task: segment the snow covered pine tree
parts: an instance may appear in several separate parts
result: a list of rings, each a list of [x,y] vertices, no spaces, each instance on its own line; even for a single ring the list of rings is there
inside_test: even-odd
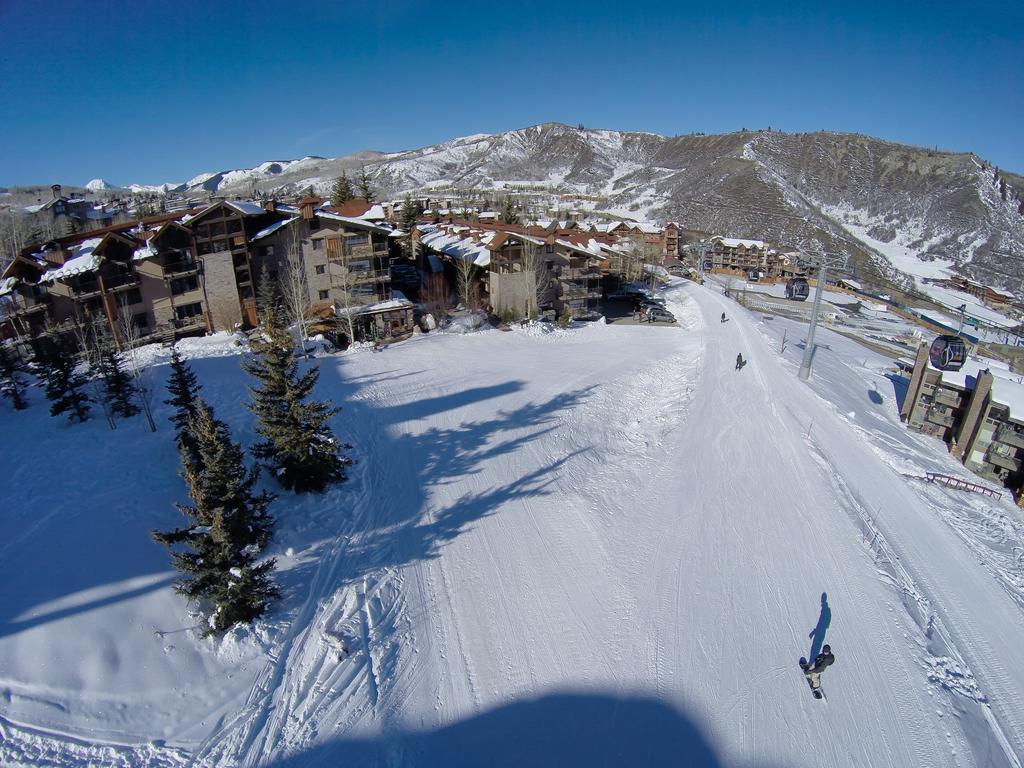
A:
[[[77,371],[77,360],[66,341],[52,338],[46,341],[42,362],[45,368],[46,382],[45,395],[51,402],[50,412],[53,417],[67,411],[69,421],[84,422],[88,417],[90,398],[83,390],[87,382],[86,377]]]
[[[328,485],[345,479],[344,467],[348,462],[338,456],[339,445],[326,422],[340,410],[327,403],[308,401],[319,376],[319,368],[313,367],[300,377],[298,370],[298,360],[290,333],[284,326],[277,304],[269,304],[262,313],[262,330],[266,340],[253,340],[250,344],[253,354],[243,360],[243,369],[258,381],[258,387],[250,387],[252,401],[248,407],[257,417],[256,432],[265,440],[251,448],[255,456],[266,461],[282,486],[297,493],[323,491]]]
[[[166,386],[171,398],[162,402],[176,409],[169,418],[175,429],[178,448],[186,480],[191,487],[199,467],[199,458],[195,441],[189,429],[191,420],[196,417],[199,394],[202,388],[197,382],[195,374],[186,361],[179,353],[177,347],[172,347],[171,372]]]
[[[246,471],[241,446],[232,441],[227,424],[215,418],[210,408],[200,398],[196,398],[196,413],[189,426],[201,467],[193,478],[189,491],[195,506],[175,505],[190,520],[187,527],[152,534],[154,540],[167,546],[184,545],[189,549],[172,551],[173,564],[185,576],[176,583],[175,589],[207,612],[208,627],[203,635],[222,633],[238,623],[247,623],[259,617],[280,594],[270,575],[276,562],[271,558],[257,565],[256,558],[272,537],[273,519],[266,509],[275,497],[265,492],[255,495],[253,488],[259,476],[258,466]]]

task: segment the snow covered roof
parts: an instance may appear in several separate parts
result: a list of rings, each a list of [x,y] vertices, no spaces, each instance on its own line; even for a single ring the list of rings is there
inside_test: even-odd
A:
[[[993,375],[991,394],[992,401],[1008,407],[1010,419],[1024,423],[1024,385],[1020,381],[1020,375],[998,369],[990,371]]]
[[[733,248],[743,247],[748,249],[753,248],[762,249],[768,247],[764,241],[747,239],[743,239],[719,237],[716,237],[712,240],[720,242],[726,247]]]
[[[632,225],[633,228],[638,230],[643,233],[648,234],[659,234],[662,232],[662,228],[654,224],[644,222],[640,222]]]
[[[393,298],[393,299],[364,306],[360,309],[361,313],[368,313],[388,311],[396,309],[409,308],[413,307],[413,303],[407,299],[403,298]]]
[[[1008,365],[1000,361],[979,357],[969,356],[959,371],[941,371],[933,367],[928,360],[927,365],[929,369],[940,373],[940,377],[943,383],[965,390],[973,389],[976,381],[981,371],[988,370],[994,374],[999,371],[1009,372]]]
[[[469,261],[480,267],[487,267],[490,263],[491,255],[487,247],[491,238],[486,238],[486,242],[478,242],[471,238],[462,238],[455,234],[450,234],[442,230],[425,232],[421,237],[421,242],[432,249],[462,261]]]
[[[317,216],[327,219],[341,222],[373,231],[382,234],[391,234],[392,228],[377,224],[360,217],[355,217],[345,216],[322,209],[317,210]]]
[[[132,258],[133,261],[142,260],[156,256],[158,252],[156,248],[152,246],[152,238],[142,246],[134,251]]]
[[[14,277],[10,277],[0,280],[0,296],[6,295],[12,293],[18,282],[18,279]]]
[[[49,270],[43,274],[40,280],[45,281],[65,279],[76,275],[98,270],[102,259],[94,253],[95,249],[104,238],[92,238],[83,242],[74,249],[74,256],[57,269]]]
[[[244,215],[259,215],[267,212],[263,206],[257,203],[250,201],[226,200],[225,203]]]
[[[575,251],[599,257],[602,256],[602,246],[598,241],[591,239],[584,245],[566,240],[562,239],[556,239],[556,243]]]
[[[855,290],[861,290],[862,286],[857,282],[846,278],[842,278],[837,281],[837,283],[841,283],[845,286]]]
[[[251,239],[250,242],[254,242],[270,235],[287,225],[296,220],[299,217],[292,217],[292,218],[281,220],[274,223],[256,233]]]

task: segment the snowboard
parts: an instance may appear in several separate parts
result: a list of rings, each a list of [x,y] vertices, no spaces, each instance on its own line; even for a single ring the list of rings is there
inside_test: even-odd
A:
[[[803,657],[801,657],[798,662],[801,669],[802,670],[810,688],[811,688],[813,697],[820,700],[824,698],[824,693],[819,681],[818,687],[815,687],[808,671],[809,667],[807,660]]]

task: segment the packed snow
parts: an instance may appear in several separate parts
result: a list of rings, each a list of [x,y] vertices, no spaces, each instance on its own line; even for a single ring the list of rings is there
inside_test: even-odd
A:
[[[971,477],[937,441],[905,430],[897,411],[906,383],[892,372],[892,361],[820,326],[811,383],[797,380],[804,323],[750,313],[714,289],[686,283],[665,293],[676,326],[604,324],[420,335],[378,353],[362,346],[305,363],[321,367],[318,394],[342,406],[333,431],[353,446],[351,480],[317,497],[282,494],[271,508],[279,523],[271,549],[285,597],[265,619],[216,641],[198,639],[196,618],[170,587],[175,574],[148,532],[179,523],[171,503],[186,501],[162,395],[154,403],[161,431],[151,434],[140,416],[109,431],[101,417],[77,427],[49,417],[38,388],[29,411],[0,410],[0,446],[9,475],[0,492],[4,577],[0,589],[0,764],[90,766],[536,765],[1019,766],[1024,752],[1024,653],[1022,640],[1024,522],[1013,502],[925,484],[926,471]],[[245,446],[256,441],[238,361],[245,339],[225,334],[182,343],[208,399]],[[796,662],[830,643],[838,661],[822,677],[827,700],[815,701]],[[167,349],[143,350],[158,389],[166,378]]]

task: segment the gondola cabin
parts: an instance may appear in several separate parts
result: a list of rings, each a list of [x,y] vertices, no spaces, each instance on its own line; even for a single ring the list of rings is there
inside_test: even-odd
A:
[[[788,280],[786,285],[785,294],[787,299],[799,301],[803,301],[807,299],[809,295],[809,286],[807,280],[802,277],[793,277]]]
[[[929,351],[929,358],[932,365],[939,370],[948,371],[958,371],[966,361],[967,355],[967,346],[965,341],[957,335],[940,335],[933,341]]]

